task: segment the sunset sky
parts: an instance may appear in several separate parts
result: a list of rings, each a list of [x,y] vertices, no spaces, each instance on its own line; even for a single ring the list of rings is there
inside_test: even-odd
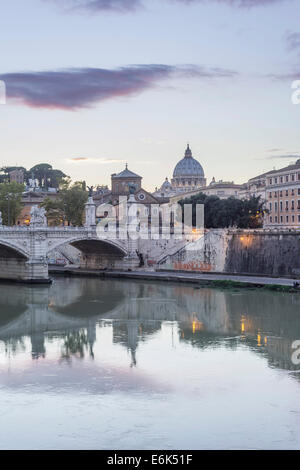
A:
[[[285,166],[300,156],[300,105],[291,104],[292,80],[300,80],[300,0],[8,0],[2,0],[0,14],[0,79],[7,84],[7,104],[0,107],[1,166],[17,164],[29,168],[37,163],[47,162],[64,171],[75,180],[84,179],[90,184],[110,184],[110,175],[123,169],[128,161],[129,169],[143,176],[143,186],[150,191],[161,184],[166,176],[171,177],[175,164],[183,156],[187,142],[202,165],[209,183],[212,177],[241,183],[265,171]]]

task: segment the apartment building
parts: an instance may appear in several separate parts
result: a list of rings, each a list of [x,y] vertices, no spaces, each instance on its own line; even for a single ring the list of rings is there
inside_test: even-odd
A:
[[[300,159],[295,163],[281,169],[268,172],[265,176],[266,180],[266,207],[269,212],[266,217],[264,226],[272,228],[278,227],[283,228],[300,228]]]

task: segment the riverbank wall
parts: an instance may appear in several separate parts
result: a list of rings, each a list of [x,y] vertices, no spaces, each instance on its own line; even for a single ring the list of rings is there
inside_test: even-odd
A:
[[[241,230],[233,230],[219,229],[217,230],[206,230],[202,237],[185,245],[175,253],[165,256],[158,264],[159,270],[166,270],[217,273],[248,274],[262,276],[280,276],[294,278],[300,277],[300,232],[292,231]]]

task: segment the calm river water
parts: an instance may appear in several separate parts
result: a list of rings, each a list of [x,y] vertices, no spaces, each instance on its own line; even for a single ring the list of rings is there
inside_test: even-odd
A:
[[[300,337],[300,295],[275,293],[255,290],[218,290],[177,284],[57,277],[51,287],[32,287],[0,284],[0,449],[197,449],[300,448],[300,367],[292,364],[292,342]]]

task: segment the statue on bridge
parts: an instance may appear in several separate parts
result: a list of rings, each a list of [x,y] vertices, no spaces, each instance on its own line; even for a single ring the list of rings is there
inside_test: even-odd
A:
[[[135,193],[137,189],[137,185],[131,182],[129,184],[128,182],[129,193],[130,195]]]
[[[90,186],[87,186],[89,193],[89,198],[92,198],[93,196],[93,194],[94,186],[88,187]]]
[[[36,206],[32,206],[30,214],[31,218],[30,222],[30,226],[39,227],[46,227],[47,225],[46,210],[43,208],[38,207]]]

